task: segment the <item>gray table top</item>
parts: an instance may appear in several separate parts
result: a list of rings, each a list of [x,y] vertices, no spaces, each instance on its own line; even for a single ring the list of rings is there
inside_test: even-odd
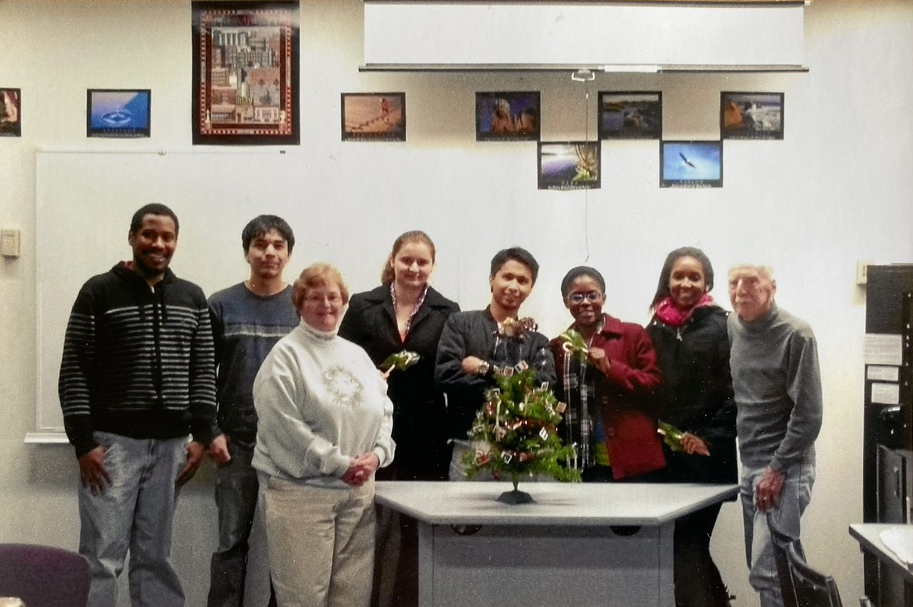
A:
[[[619,483],[581,483],[533,482],[521,483],[519,489],[533,495],[534,504],[509,505],[496,501],[501,492],[512,490],[510,482],[409,482],[383,481],[376,484],[376,499],[378,503],[430,524],[456,524],[580,526],[660,525],[707,506],[735,496],[739,490],[736,485]]]
[[[913,569],[898,558],[896,554],[885,545],[881,538],[882,531],[900,527],[910,529],[910,525],[896,524],[861,523],[850,525],[849,530],[850,535],[859,541],[861,548],[871,553],[883,562],[893,565],[896,570],[901,572],[907,582],[913,584]]]

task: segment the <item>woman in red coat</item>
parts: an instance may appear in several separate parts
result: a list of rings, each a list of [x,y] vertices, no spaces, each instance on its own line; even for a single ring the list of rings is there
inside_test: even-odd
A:
[[[658,391],[663,381],[652,343],[645,330],[637,324],[623,322],[602,312],[605,296],[605,282],[601,274],[593,268],[581,266],[568,271],[561,284],[562,297],[575,322],[569,327],[580,333],[590,349],[586,361],[565,350],[560,337],[551,341],[558,379],[555,392],[558,399],[568,404],[561,430],[565,443],[577,443],[578,464],[582,469],[584,482],[607,482],[625,480],[649,481],[665,466],[662,444],[656,430]]]

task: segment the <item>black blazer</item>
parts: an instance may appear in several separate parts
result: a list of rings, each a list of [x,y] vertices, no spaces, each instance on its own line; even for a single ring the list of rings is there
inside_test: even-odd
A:
[[[450,459],[450,448],[447,444],[445,401],[442,392],[435,387],[434,372],[438,342],[446,320],[453,313],[459,311],[459,306],[429,286],[423,305],[415,317],[405,343],[400,340],[389,285],[383,285],[370,291],[353,295],[350,300],[348,310],[340,325],[339,335],[363,347],[376,365],[380,365],[390,354],[405,350],[416,352],[421,356],[419,362],[405,371],[392,371],[388,381],[388,394],[394,404],[393,427],[393,438],[396,443],[396,455],[390,470],[380,478],[432,480],[447,478]]]

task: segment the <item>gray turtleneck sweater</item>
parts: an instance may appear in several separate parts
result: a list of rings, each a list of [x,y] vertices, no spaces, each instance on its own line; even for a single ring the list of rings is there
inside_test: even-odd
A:
[[[814,444],[822,423],[822,392],[816,342],[812,329],[807,323],[773,304],[768,314],[752,322],[745,322],[732,313],[728,320],[728,330],[731,347],[730,363],[737,410],[737,428],[741,461],[744,465],[752,467],[769,467],[780,472],[797,463],[815,463]]]

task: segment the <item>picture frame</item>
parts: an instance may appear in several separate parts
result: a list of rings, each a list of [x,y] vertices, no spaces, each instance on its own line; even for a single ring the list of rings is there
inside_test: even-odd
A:
[[[476,141],[538,141],[540,137],[541,97],[539,91],[514,91],[510,92],[476,92]]]
[[[784,139],[784,93],[758,92],[721,92],[720,109],[720,127],[721,139],[757,139],[780,140]]]
[[[723,167],[722,142],[718,140],[701,141],[663,140],[660,146],[660,187],[696,188],[723,187]]]
[[[658,91],[600,91],[598,95],[598,131],[600,140],[617,139],[662,139],[662,93]]]
[[[193,144],[201,145],[296,145],[300,143],[299,104],[299,2],[277,0],[268,2],[192,1],[193,81]]]
[[[87,137],[110,138],[145,138],[151,136],[151,89],[87,89]]]
[[[21,89],[17,88],[12,88],[0,87],[0,137],[21,137],[21,126],[22,122],[21,103]]]
[[[404,92],[388,92],[384,93],[363,92],[359,93],[341,93],[341,141],[368,141],[383,142],[406,141],[406,98]]]
[[[539,142],[538,147],[538,189],[557,190],[595,189],[601,188],[601,146],[599,141],[571,141],[569,142]]]

